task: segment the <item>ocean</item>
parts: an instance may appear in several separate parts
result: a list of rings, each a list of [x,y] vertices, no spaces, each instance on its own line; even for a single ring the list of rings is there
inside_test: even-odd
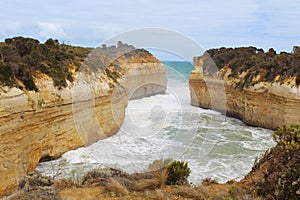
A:
[[[240,180],[250,171],[255,159],[260,157],[267,149],[275,145],[272,139],[272,131],[258,127],[247,126],[240,120],[227,117],[215,111],[191,106],[188,82],[190,73],[193,69],[192,63],[186,62],[169,61],[164,63],[167,72],[168,86],[166,93],[158,95],[130,101],[126,110],[125,120],[117,134],[86,147],[64,153],[61,158],[51,161],[40,163],[37,169],[44,174],[58,178],[67,177],[78,180],[87,172],[96,168],[113,167],[130,173],[147,171],[149,164],[156,160],[165,159],[181,160],[187,162],[192,171],[188,181],[197,184],[206,177],[210,177],[220,182],[225,182],[232,179]]]

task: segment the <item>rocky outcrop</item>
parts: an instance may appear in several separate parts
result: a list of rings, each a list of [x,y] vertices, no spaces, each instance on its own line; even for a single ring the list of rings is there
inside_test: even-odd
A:
[[[194,65],[195,67],[190,76],[191,105],[217,110],[225,113],[228,115],[240,118],[246,123],[251,125],[264,127],[271,129],[276,129],[284,124],[288,125],[298,123],[300,122],[300,90],[296,83],[296,77],[291,77],[280,82],[259,80],[261,74],[257,73],[251,80],[246,73],[252,69],[246,69],[246,71],[240,72],[237,77],[232,76],[232,69],[229,65],[219,66],[214,66],[210,64],[210,69],[207,65],[208,63],[212,63],[207,56],[203,55],[203,56],[194,58]],[[241,87],[241,83],[249,83],[247,86]]]
[[[15,87],[1,86],[0,91],[0,196],[8,194],[16,187],[23,176],[29,172],[33,171],[41,160],[47,160],[56,158],[65,152],[82,146],[87,145],[116,133],[123,122],[128,99],[137,98],[162,93],[166,90],[166,74],[163,65],[147,51],[142,50],[137,50],[125,59],[125,58],[117,60],[118,66],[112,63],[105,69],[84,69],[73,72],[74,82],[67,81],[67,87],[62,88],[54,87],[53,79],[47,75],[37,70],[32,75],[38,91],[30,91]],[[145,53],[138,54],[141,51]]]

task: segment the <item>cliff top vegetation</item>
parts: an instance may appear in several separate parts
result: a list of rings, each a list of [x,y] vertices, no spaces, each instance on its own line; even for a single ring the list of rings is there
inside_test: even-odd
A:
[[[58,40],[48,39],[44,44],[35,39],[21,37],[7,38],[4,42],[0,42],[0,85],[5,85],[11,87],[17,87],[23,90],[31,90],[38,91],[38,89],[34,82],[34,74],[38,71],[47,75],[53,79],[54,85],[59,88],[66,87],[67,85],[67,80],[72,82],[74,78],[73,73],[77,71],[83,63],[93,65],[92,67],[98,67],[104,70],[107,75],[111,76],[116,73],[116,69],[121,70],[118,66],[125,58],[129,62],[140,62],[149,61],[160,62],[148,52],[143,49],[136,49],[131,45],[125,44],[120,41],[115,45],[108,47],[104,45],[95,49],[73,46],[64,44],[60,44]],[[115,66],[114,70],[112,72],[106,67]]]
[[[59,44],[58,40],[49,39],[43,44],[37,40],[30,38],[16,37],[14,38],[5,39],[5,42],[0,43],[0,83],[3,85],[12,86],[16,86],[22,89],[33,90],[38,90],[33,80],[32,74],[33,76],[34,71],[38,70],[48,75],[53,79],[55,86],[64,87],[66,86],[66,80],[72,81],[72,76],[69,70],[70,63],[78,66],[88,54],[91,49],[79,47],[75,47],[63,44]]]
[[[254,85],[259,82],[276,82],[283,83],[287,80],[295,79],[295,84],[299,86],[300,84],[300,47],[294,46],[292,53],[282,52],[278,54],[272,47],[265,53],[263,49],[259,49],[255,47],[250,47],[228,48],[223,47],[218,49],[211,49],[204,53],[204,55],[194,59],[204,58],[203,69],[209,76],[215,73],[217,68],[219,70],[227,67],[232,70],[231,74],[228,76],[234,78],[238,78],[243,72],[245,73],[244,80],[240,81],[239,85],[243,87],[247,87],[251,85]]]

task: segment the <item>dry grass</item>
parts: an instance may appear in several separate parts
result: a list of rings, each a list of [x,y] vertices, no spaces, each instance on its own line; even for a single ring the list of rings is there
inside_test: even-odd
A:
[[[213,184],[217,184],[218,182],[216,180],[209,177],[206,178],[202,180],[202,185],[207,186]]]
[[[195,200],[203,200],[207,199],[207,194],[203,187],[200,190],[200,187],[195,188],[187,186],[181,186],[179,187],[175,187],[173,191],[174,194],[179,195],[182,197],[187,198],[191,198]]]
[[[116,199],[125,200],[138,199],[142,200],[155,199],[159,200],[170,199],[184,200],[188,199],[201,200],[212,199],[219,200],[228,198],[229,199],[237,199],[246,200],[257,199],[256,195],[248,192],[241,187],[239,182],[235,182],[223,184],[216,183],[215,180],[208,178],[204,180],[205,184],[201,184],[197,186],[184,185],[184,186],[167,185],[168,171],[166,168],[161,168],[150,172],[130,174],[123,173],[122,171],[113,169],[104,169],[91,171],[84,177],[81,183],[76,184],[70,179],[53,180],[48,177],[44,177],[39,174],[32,174],[25,178],[20,185],[19,191],[7,199],[17,200],[22,199],[75,199],[84,199],[95,200],[100,199],[107,200]]]
[[[50,187],[38,187],[34,189],[24,190],[19,191],[12,195],[6,198],[8,200],[46,200],[50,199],[53,200],[57,200],[59,199],[58,195],[58,191]]]
[[[206,200],[209,196],[208,192],[204,186],[203,185],[199,185],[195,187],[194,186],[194,190],[195,190],[203,195],[203,196]]]
[[[160,187],[160,181],[156,179],[142,179],[144,180],[139,180],[139,181],[134,183],[132,187],[132,190],[136,191],[153,190]]]
[[[168,170],[165,168],[163,168],[152,172],[152,176],[159,181],[160,188],[163,188],[166,184],[168,177]]]
[[[59,194],[60,199],[63,200],[96,200],[100,199],[102,200],[106,197],[103,197],[105,193],[105,189],[102,185],[101,187],[97,186],[95,187],[91,186],[91,187],[74,188],[70,188],[62,190]]]
[[[67,188],[78,187],[79,185],[74,183],[71,179],[67,179],[63,178],[64,179],[61,179],[57,181],[54,182],[54,185],[55,189],[60,190],[66,189]]]
[[[106,190],[109,191],[113,192],[119,195],[124,196],[129,194],[129,192],[125,186],[115,179],[113,178],[109,178],[106,183],[105,186]]]
[[[166,197],[162,190],[161,189],[157,189],[156,192],[156,199],[159,200],[165,200],[166,198]]]

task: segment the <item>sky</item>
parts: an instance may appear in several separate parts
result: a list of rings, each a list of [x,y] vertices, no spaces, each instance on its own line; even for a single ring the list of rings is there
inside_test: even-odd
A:
[[[1,0],[0,27],[0,41],[4,41],[5,38],[17,36],[32,37],[44,42],[47,38],[54,38],[66,44],[95,47],[114,36],[130,30],[153,27],[175,31],[194,41],[204,49],[224,47],[255,46],[267,50],[271,47],[278,51],[291,51],[293,46],[300,45],[300,0],[242,0],[229,0],[225,1],[217,0],[115,0],[42,0],[23,1],[18,0]]]

